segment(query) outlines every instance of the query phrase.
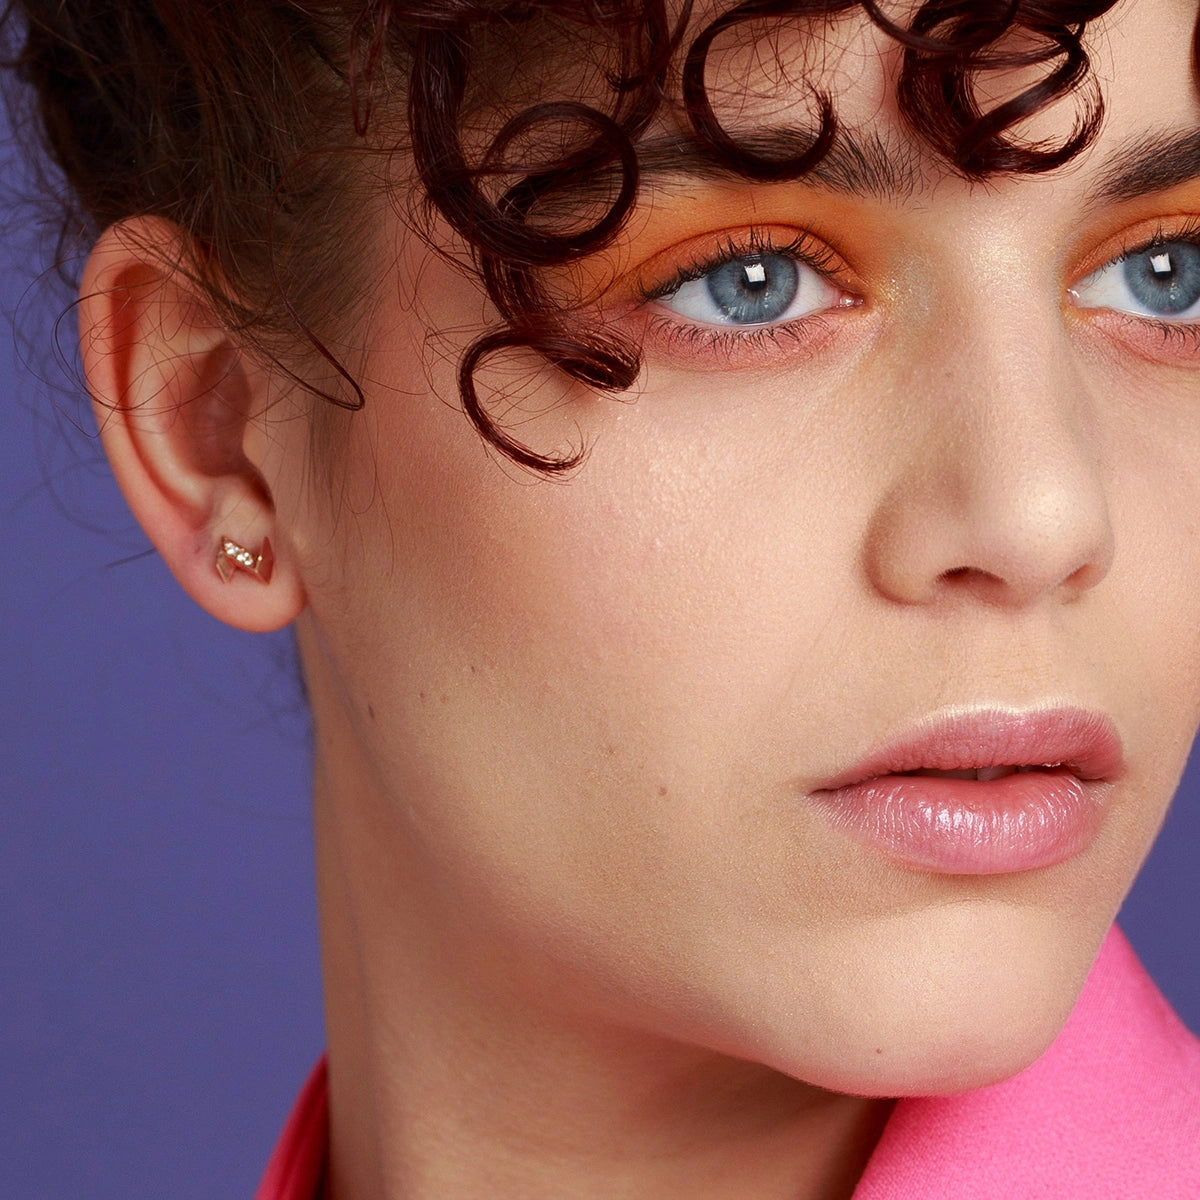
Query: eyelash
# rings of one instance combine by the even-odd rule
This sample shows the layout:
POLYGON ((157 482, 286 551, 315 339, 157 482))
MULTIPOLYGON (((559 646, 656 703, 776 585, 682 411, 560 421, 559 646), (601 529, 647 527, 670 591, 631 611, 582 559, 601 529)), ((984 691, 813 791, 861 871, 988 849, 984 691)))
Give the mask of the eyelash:
POLYGON ((1200 247, 1200 217, 1188 217, 1180 226, 1161 225, 1150 238, 1140 238, 1133 244, 1122 244, 1119 254, 1106 260, 1105 264, 1125 259, 1133 255, 1170 243, 1188 243, 1200 247))
POLYGON ((658 299, 675 291, 684 284, 702 277, 731 259, 762 254, 775 254, 792 258, 809 266, 827 278, 833 279, 838 261, 832 250, 810 234, 799 232, 791 241, 781 244, 765 231, 751 229, 741 238, 724 234, 715 248, 694 256, 691 260, 678 266, 672 276, 657 285, 649 286, 640 277, 637 285, 643 300, 648 301, 658 299))
MULTIPOLYGON (((790 258, 811 268, 836 286, 840 259, 828 246, 805 231, 786 241, 777 240, 770 232, 751 228, 741 235, 722 235, 717 244, 679 264, 666 280, 650 285, 640 276, 635 286, 640 305, 646 305, 673 293, 686 283, 699 279, 731 260, 761 254, 772 254, 790 258)), ((742 329, 695 324, 677 316, 649 314, 647 318, 648 329, 666 351, 714 352, 726 358, 738 353, 798 348, 829 327, 826 310, 775 325, 749 326, 742 329)))
POLYGON ((1164 343, 1173 342, 1181 344, 1186 351, 1195 352, 1200 350, 1200 324, 1172 324, 1164 322, 1152 321, 1150 327, 1161 334, 1164 343))

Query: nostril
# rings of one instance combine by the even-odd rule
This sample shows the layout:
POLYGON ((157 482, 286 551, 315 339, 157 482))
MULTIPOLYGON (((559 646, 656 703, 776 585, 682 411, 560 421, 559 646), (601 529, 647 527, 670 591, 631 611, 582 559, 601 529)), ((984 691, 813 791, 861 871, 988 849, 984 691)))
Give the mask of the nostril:
POLYGON ((987 571, 973 567, 964 566, 950 569, 941 574, 941 579, 945 582, 954 583, 969 582, 979 580, 994 583, 999 582, 999 577, 987 571))
POLYGON ((940 573, 937 582, 938 590, 944 589, 950 595, 971 593, 988 602, 1003 602, 1010 589, 1010 585, 1000 576, 979 568, 967 566, 960 566, 940 573))

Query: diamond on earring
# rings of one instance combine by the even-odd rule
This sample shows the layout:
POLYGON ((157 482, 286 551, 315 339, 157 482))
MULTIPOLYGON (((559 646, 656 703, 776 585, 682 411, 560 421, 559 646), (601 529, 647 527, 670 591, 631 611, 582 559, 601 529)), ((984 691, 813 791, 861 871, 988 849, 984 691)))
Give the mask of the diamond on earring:
POLYGON ((215 563, 216 569, 225 583, 230 583, 238 569, 244 571, 262 583, 269 583, 274 561, 269 539, 264 538, 261 551, 256 554, 227 537, 222 536, 215 563))

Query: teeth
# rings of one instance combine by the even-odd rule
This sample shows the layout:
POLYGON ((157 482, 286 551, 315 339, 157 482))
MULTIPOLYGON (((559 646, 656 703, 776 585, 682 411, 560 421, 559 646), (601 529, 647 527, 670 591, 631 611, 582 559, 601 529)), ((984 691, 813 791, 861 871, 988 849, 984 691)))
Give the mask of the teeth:
POLYGON ((928 777, 975 781, 990 781, 1006 777, 1011 774, 1053 769, 1051 765, 1043 766, 1030 765, 1026 766, 1017 766, 1002 765, 987 767, 949 770, 937 769, 926 769, 911 773, 928 777))
POLYGON ((1015 772, 1017 768, 1005 766, 993 766, 995 767, 981 768, 976 771, 976 779, 980 781, 988 781, 998 779, 1006 776, 1015 772))

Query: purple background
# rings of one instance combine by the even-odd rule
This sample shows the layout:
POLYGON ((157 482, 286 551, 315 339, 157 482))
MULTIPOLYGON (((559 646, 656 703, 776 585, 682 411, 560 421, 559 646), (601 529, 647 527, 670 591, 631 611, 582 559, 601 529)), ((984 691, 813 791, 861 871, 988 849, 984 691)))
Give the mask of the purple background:
MULTIPOLYGON (((0 597, 0 1001, 4 1098, 0 1108, 0 1172, 3 1194, 24 1200, 249 1197, 296 1090, 322 1045, 308 806, 308 734, 286 635, 260 639, 230 631, 202 613, 177 589, 126 513, 102 461, 89 415, 73 385, 72 328, 66 292, 40 272, 36 221, 7 196, 18 170, 0 146, 0 597)), ((1190 1026, 1200 1030, 1200 900, 1193 882, 1200 842, 1199 776, 1186 781, 1154 853, 1124 911, 1123 924, 1153 974, 1190 1026)))

